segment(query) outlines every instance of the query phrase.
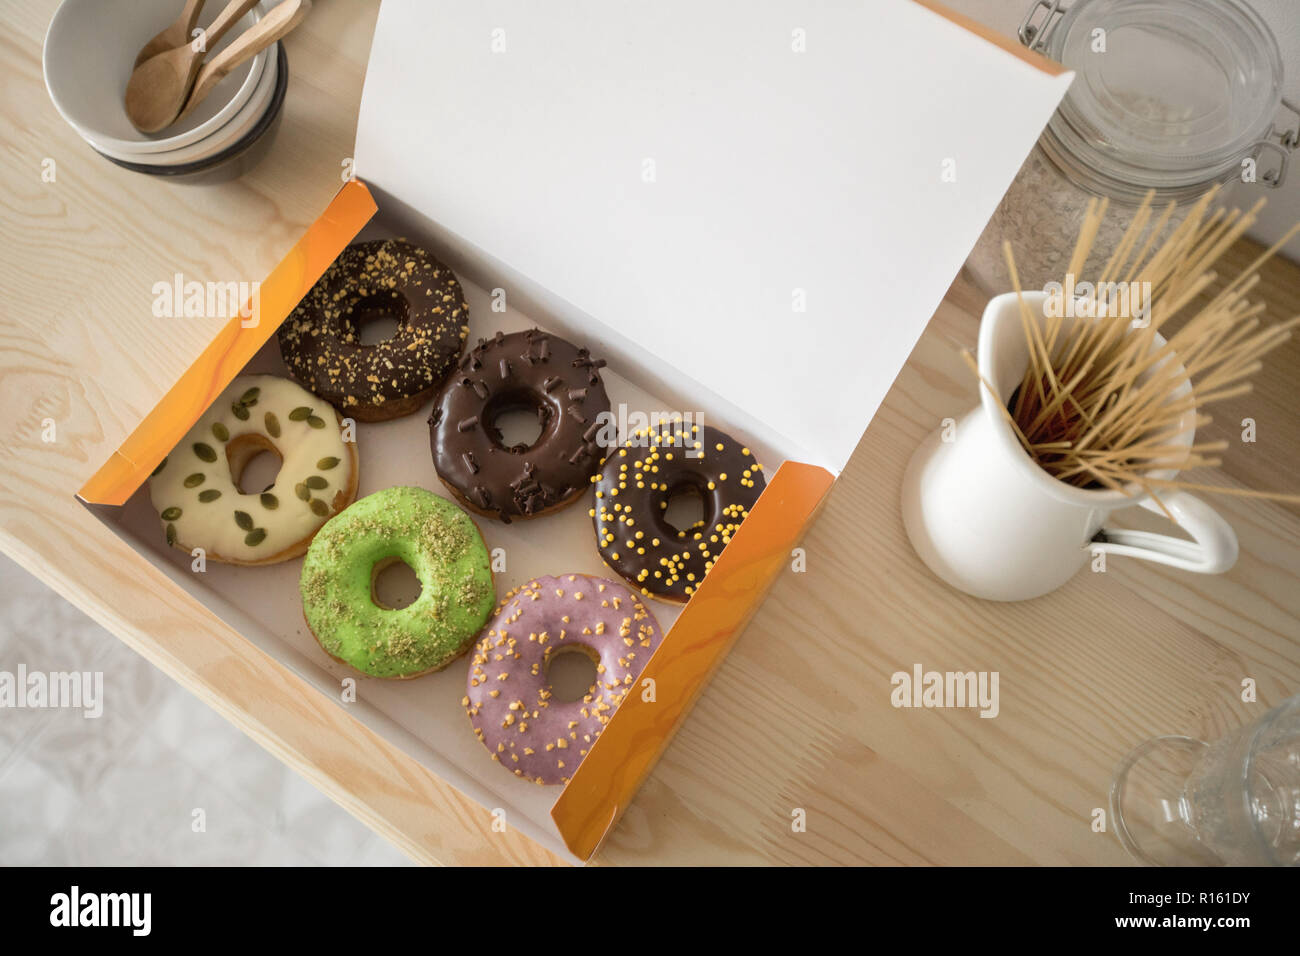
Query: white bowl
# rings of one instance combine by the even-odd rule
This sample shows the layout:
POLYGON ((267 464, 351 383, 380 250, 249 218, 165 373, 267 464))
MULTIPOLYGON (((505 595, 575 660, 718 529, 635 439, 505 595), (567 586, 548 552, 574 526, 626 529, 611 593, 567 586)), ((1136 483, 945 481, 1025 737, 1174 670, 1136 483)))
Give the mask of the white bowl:
MULTIPOLYGON (((157 135, 143 134, 132 126, 125 112, 123 95, 139 49, 179 14, 181 5, 177 0, 63 0, 51 21, 44 43, 43 66, 46 85, 56 109, 85 140, 136 157, 192 145, 228 124, 247 103, 261 79, 270 58, 265 50, 227 75, 188 117, 157 135)), ((232 27, 207 56, 214 55, 267 12, 265 0, 232 27)))
MULTIPOLYGON (((271 104, 278 76, 277 58, 272 56, 251 96, 230 122, 208 136, 181 148, 145 154, 131 153, 116 149, 89 136, 83 137, 95 150, 107 156, 128 162, 157 166, 181 165, 200 161, 223 150, 245 136, 261 118, 271 104)), ((274 55, 277 46, 273 45, 267 49, 274 55)))

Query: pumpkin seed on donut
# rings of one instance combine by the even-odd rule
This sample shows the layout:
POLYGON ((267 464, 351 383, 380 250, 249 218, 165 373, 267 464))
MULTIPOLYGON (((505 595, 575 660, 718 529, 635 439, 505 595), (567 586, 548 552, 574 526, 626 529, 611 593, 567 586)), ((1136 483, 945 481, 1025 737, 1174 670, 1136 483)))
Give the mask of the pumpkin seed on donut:
POLYGON ((428 251, 403 239, 388 239, 353 243, 336 259, 280 327, 278 337, 282 357, 293 378, 348 416, 364 422, 385 421, 415 412, 429 399, 458 359, 468 334, 468 310, 461 287, 453 272, 428 251), (377 344, 363 344, 362 327, 381 317, 397 320, 395 334, 377 344))
POLYGON ((235 378, 154 472, 149 481, 151 501, 158 511, 167 543, 186 551, 202 548, 208 560, 241 565, 273 564, 302 554, 318 528, 355 498, 358 478, 356 444, 345 440, 339 417, 330 405, 288 379, 267 375, 246 375, 235 378), (276 455, 282 463, 273 485, 246 494, 239 485, 247 464, 264 450, 276 455))

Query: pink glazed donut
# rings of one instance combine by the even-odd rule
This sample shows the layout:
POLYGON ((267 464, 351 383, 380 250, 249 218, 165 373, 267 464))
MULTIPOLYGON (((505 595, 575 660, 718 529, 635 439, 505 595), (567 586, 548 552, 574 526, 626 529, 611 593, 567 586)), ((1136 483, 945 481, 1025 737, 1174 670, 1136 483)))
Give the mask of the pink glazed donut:
POLYGON ((540 577, 506 594, 474 649, 469 668, 467 696, 462 699, 476 735, 496 760, 519 776, 541 784, 566 783, 627 693, 635 687, 637 678, 662 639, 658 623, 640 599, 621 584, 583 574, 540 577), (547 663, 559 652, 586 652, 596 664, 597 681, 580 701, 555 700, 546 675, 547 663))

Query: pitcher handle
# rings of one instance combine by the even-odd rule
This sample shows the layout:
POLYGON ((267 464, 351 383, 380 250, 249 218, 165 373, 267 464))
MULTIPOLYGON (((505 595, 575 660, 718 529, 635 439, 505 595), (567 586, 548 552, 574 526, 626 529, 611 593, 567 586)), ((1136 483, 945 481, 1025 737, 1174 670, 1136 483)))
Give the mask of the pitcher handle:
MULTIPOLYGON (((1160 494, 1161 501, 1177 522, 1194 540, 1147 532, 1103 527, 1101 533, 1105 538, 1091 542, 1090 550, 1153 561, 1193 572, 1218 574, 1233 568, 1238 555, 1238 542, 1234 530, 1215 510, 1198 498, 1181 491, 1160 494)), ((1148 510, 1163 514, 1160 505, 1150 499, 1144 499, 1137 503, 1148 510)))

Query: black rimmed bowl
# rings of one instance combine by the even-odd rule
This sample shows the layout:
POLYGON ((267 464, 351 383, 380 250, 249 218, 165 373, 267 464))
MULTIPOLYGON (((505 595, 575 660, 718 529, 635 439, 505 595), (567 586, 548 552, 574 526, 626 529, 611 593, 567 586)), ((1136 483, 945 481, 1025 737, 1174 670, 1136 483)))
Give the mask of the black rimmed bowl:
POLYGON ((244 136, 216 154, 190 163, 171 165, 152 165, 125 161, 95 150, 100 156, 122 168, 147 175, 165 177, 174 181, 196 184, 209 184, 229 181, 252 169, 265 155, 274 139, 282 115, 289 75, 287 57, 282 43, 276 43, 278 69, 274 91, 263 115, 244 136))

